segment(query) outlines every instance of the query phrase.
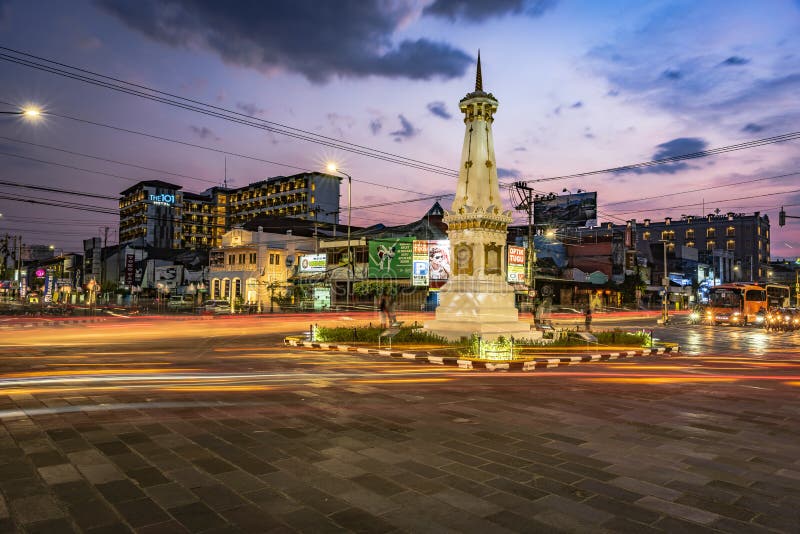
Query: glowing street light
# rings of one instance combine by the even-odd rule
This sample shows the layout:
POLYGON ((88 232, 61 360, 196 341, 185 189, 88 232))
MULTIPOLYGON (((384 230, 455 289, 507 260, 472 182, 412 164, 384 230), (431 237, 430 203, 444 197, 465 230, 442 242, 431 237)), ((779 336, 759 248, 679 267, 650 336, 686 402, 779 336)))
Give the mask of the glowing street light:
POLYGON ((348 214, 347 237, 347 254, 349 266, 347 280, 347 285, 346 304, 349 308, 350 300, 350 283, 351 285, 350 275, 351 271, 354 272, 353 260, 351 246, 351 207, 352 177, 348 174, 338 169, 335 163, 332 162, 327 165, 327 171, 338 173, 348 178, 348 214))
POLYGON ((14 115, 21 116, 26 119, 33 121, 37 120, 41 117, 42 111, 38 108, 33 106, 30 106, 14 111, 0 111, 0 114, 7 115, 14 115))

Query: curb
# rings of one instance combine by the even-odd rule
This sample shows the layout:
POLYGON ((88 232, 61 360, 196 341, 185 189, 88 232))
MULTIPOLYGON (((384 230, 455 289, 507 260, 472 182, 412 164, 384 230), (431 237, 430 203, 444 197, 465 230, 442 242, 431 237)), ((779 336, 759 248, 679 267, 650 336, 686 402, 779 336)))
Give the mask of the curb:
POLYGON ((6 324, 0 325, 0 329, 9 330, 42 327, 54 327, 81 324, 106 322, 107 318, 94 318, 92 319, 79 319, 57 320, 48 321, 42 320, 37 322, 19 323, 11 325, 6 324))
POLYGON ((477 369, 493 371, 532 371, 560 367, 582 363, 600 362, 641 356, 658 355, 680 352, 677 343, 667 347, 650 348, 601 354, 590 354, 578 356, 568 356, 553 358, 534 358, 530 360, 509 362, 497 361, 479 361, 459 359, 458 357, 446 357, 434 356, 423 353, 413 353, 325 343, 302 341, 295 339, 288 338, 284 340, 286 345, 297 347, 381 355, 404 359, 420 363, 457 367, 461 369, 477 369))

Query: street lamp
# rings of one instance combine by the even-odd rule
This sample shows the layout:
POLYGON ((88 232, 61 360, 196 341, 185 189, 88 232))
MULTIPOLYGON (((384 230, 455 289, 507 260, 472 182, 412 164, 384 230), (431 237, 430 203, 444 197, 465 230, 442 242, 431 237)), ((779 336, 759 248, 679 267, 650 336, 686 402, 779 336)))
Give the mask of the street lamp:
POLYGON ((42 114, 41 110, 33 106, 29 106, 15 111, 0 111, 0 114, 7 115, 17 115, 29 120, 36 120, 40 118, 42 114))
POLYGON ((668 240, 659 240, 662 244, 663 252, 664 274, 662 281, 664 291, 662 317, 663 324, 667 324, 669 319, 668 312, 668 297, 669 281, 667 263, 667 248, 668 240))
POLYGON ((348 308, 350 304, 351 275, 350 277, 351 270, 354 275, 354 266, 351 247, 351 209, 352 177, 348 174, 338 169, 335 163, 329 163, 327 166, 328 171, 332 172, 336 172, 347 177, 348 179, 348 213, 347 236, 347 255, 349 265, 347 279, 346 304, 348 308))

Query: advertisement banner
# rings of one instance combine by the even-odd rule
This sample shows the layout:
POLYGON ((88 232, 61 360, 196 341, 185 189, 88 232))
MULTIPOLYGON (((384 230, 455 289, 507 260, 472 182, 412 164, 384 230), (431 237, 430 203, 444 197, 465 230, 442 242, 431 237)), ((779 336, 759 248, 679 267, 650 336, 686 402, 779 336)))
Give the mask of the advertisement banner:
POLYGON ((369 254, 368 277, 375 278, 411 279, 413 263, 413 238, 406 238, 369 240, 369 254))
POLYGON ((126 254, 125 273, 125 285, 130 286, 134 285, 135 279, 135 254, 126 254))
POLYGON ((424 240, 415 240, 413 243, 413 261, 412 284, 414 286, 425 286, 429 285, 429 266, 428 245, 428 241, 424 240))
POLYGON ((525 248, 517 246, 508 246, 507 280, 510 282, 521 283, 525 283, 525 248))
POLYGON ((450 252, 450 244, 449 240, 428 240, 429 275, 431 281, 447 281, 451 275, 450 252))
POLYGON ((54 271, 47 269, 44 282, 44 302, 48 303, 53 301, 53 294, 55 291, 55 280, 54 271))
POLYGON ((300 257, 299 268, 299 273, 324 273, 327 269, 327 254, 314 254, 310 255, 303 255, 300 257))
POLYGON ((174 291, 178 286, 182 284, 183 278, 183 266, 177 265, 173 266, 163 266, 155 268, 155 276, 156 288, 160 282, 163 287, 167 287, 174 291))
POLYGON ((597 192, 583 192, 581 193, 549 197, 535 201, 534 212, 534 225, 550 227, 567 226, 580 227, 597 225, 597 192))

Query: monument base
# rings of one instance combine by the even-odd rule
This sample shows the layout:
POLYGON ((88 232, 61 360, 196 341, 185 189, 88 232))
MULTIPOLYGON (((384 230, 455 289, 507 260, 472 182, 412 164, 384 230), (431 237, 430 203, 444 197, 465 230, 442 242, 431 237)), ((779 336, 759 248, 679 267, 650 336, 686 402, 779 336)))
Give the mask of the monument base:
POLYGON ((440 303, 436 310, 436 319, 424 323, 424 329, 452 341, 470 337, 474 332, 487 340, 494 340, 500 337, 520 339, 541 339, 542 333, 536 330, 531 330, 531 325, 524 321, 520 321, 518 311, 514 305, 514 293, 505 291, 489 293, 450 291, 443 290, 440 295, 440 303))

